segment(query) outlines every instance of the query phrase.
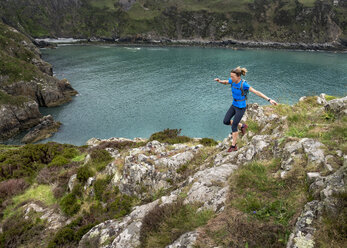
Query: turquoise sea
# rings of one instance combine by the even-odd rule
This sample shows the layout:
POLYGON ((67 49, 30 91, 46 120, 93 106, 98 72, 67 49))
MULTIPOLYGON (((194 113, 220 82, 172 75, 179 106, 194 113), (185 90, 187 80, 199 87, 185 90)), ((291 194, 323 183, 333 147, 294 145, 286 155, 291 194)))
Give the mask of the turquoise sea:
MULTIPOLYGON (((149 137, 152 133, 168 128, 182 129, 182 134, 192 137, 209 137, 222 141, 229 133, 231 128, 222 124, 224 116, 232 101, 230 87, 213 81, 216 77, 227 79, 231 69, 239 65, 248 69, 248 73, 245 78, 248 83, 257 90, 281 103, 293 104, 302 96, 324 93, 331 95, 342 96, 347 95, 347 53, 249 49, 237 49, 186 47, 129 47, 109 45, 101 46, 61 45, 56 49, 42 49, 43 59, 52 64, 55 76, 61 79, 66 77, 79 93, 71 102, 55 108, 41 108, 42 114, 52 114, 55 119, 63 123, 59 132, 43 142, 52 141, 81 145, 93 137, 101 138, 120 137, 132 138, 137 137, 149 137)), ((262 105, 269 103, 250 92, 249 103, 257 102, 262 105)))

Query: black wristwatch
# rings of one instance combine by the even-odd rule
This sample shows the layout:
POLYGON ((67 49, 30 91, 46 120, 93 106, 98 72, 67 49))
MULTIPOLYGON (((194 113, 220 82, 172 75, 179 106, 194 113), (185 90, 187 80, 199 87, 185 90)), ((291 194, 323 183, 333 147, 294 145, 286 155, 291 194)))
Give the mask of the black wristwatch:
POLYGON ((271 100, 271 98, 270 98, 266 101, 270 102, 271 100))

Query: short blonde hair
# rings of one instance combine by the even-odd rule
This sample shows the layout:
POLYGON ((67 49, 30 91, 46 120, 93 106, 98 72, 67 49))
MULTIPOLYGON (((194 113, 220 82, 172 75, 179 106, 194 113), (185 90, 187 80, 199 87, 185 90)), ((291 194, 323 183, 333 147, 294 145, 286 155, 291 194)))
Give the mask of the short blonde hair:
POLYGON ((246 68, 242 68, 239 66, 234 69, 230 71, 232 72, 230 73, 234 73, 238 76, 242 76, 241 75, 245 76, 248 71, 246 68))

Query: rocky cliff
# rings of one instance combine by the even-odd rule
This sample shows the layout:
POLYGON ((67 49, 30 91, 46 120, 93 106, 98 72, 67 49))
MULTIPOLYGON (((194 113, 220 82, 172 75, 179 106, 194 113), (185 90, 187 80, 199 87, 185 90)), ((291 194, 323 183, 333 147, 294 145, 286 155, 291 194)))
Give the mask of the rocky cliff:
POLYGON ((231 41, 230 45, 240 42, 250 41, 261 42, 252 45, 262 45, 262 42, 271 42, 305 44, 320 44, 318 48, 330 47, 345 49, 347 42, 347 6, 346 1, 330 0, 282 0, 270 1, 266 0, 242 1, 233 0, 211 1, 182 1, 134 0, 130 1, 114 0, 101 1, 81 0, 48 1, 38 0, 25 1, 14 0, 0 2, 0 15, 5 22, 35 37, 56 37, 101 38, 111 41, 125 41, 129 42, 148 41, 186 40, 205 41, 231 41))
POLYGON ((250 105, 243 120, 249 127, 246 134, 239 140, 239 151, 228 153, 227 149, 231 141, 230 136, 218 143, 210 139, 193 139, 179 135, 179 130, 166 130, 154 134, 148 139, 135 139, 113 138, 106 140, 90 139, 86 146, 78 147, 53 143, 16 147, 0 146, 0 172, 1 226, 0 243, 5 247, 93 247, 276 247, 343 247, 346 242, 345 228, 347 221, 346 205, 347 175, 346 125, 347 97, 337 99, 323 94, 318 97, 304 97, 294 106, 283 105, 262 107, 256 104, 250 105))
POLYGON ((71 100, 71 96, 78 94, 66 79, 62 80, 53 77, 52 66, 46 62, 42 60, 39 49, 34 45, 30 39, 15 29, 1 22, 0 23, 0 98, 1 115, 0 120, 0 140, 8 138, 16 134, 20 131, 27 129, 38 123, 41 116, 37 107, 49 107, 56 106, 71 100))

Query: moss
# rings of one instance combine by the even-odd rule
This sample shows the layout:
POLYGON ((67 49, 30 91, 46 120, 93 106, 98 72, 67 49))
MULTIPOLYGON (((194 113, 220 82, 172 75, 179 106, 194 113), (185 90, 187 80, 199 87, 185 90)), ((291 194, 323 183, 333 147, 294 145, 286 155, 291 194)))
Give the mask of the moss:
POLYGON ((28 97, 22 96, 13 96, 9 95, 3 91, 1 89, 0 91, 0 105, 3 104, 7 104, 19 106, 23 106, 22 105, 30 100, 28 97))

